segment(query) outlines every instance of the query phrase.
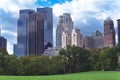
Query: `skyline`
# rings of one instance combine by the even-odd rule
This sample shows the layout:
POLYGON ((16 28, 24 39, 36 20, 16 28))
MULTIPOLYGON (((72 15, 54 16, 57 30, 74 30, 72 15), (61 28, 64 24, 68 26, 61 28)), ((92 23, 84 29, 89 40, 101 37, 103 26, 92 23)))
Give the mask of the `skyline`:
MULTIPOLYGON (((113 21, 114 19, 115 28, 117 28, 117 19, 119 19, 120 17, 119 11, 120 9, 120 4, 119 6, 120 1, 118 0, 115 1, 111 0, 103 0, 99 1, 95 0, 60 0, 54 0, 57 2, 55 2, 51 0, 16 0, 4 0, 0 1, 0 26, 3 25, 2 30, 2 36, 4 36, 8 41, 8 51, 11 55, 13 51, 13 43, 14 45, 17 41, 17 21, 20 9, 33 9, 41 7, 52 7, 53 9, 53 18, 54 42, 55 45, 55 33, 58 22, 59 15, 61 15, 64 13, 70 13, 72 17, 75 24, 75 28, 77 26, 81 31, 84 35, 89 35, 97 30, 100 30, 103 34, 103 23, 105 19, 109 16, 110 16, 113 21), (85 30, 88 28, 89 28, 89 30, 85 30)), ((116 32, 117 34, 117 31, 116 32)))

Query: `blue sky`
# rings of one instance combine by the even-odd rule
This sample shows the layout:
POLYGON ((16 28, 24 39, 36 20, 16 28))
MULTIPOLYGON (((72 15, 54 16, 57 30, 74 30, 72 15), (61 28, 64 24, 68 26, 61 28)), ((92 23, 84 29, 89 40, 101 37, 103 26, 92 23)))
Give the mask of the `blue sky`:
POLYGON ((53 20, 54 28, 54 44, 55 42, 55 32, 58 21, 58 17, 64 13, 71 13, 72 18, 74 22, 74 26, 78 28, 80 28, 81 32, 86 36, 87 35, 91 35, 91 33, 96 31, 97 30, 101 30, 99 31, 103 32, 103 22, 106 18, 107 17, 112 17, 110 18, 114 20, 115 30, 117 27, 116 20, 119 19, 120 19, 120 0, 0 0, 0 26, 2 29, 2 36, 3 36, 8 39, 8 48, 7 48, 9 53, 12 54, 13 52, 13 44, 15 44, 17 40, 17 20, 19 16, 19 10, 22 9, 34 9, 34 10, 39 7, 52 7, 53 9, 53 16, 54 22, 53 20))

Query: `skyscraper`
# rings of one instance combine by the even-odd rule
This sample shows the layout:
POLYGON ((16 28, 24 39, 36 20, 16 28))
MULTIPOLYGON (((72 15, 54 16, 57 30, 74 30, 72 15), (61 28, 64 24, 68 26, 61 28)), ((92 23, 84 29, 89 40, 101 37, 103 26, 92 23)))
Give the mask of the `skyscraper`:
POLYGON ((118 30, 118 44, 120 44, 120 19, 117 20, 118 30))
POLYGON ((86 36, 85 39, 84 44, 86 49, 93 49, 94 48, 93 44, 93 40, 92 36, 86 36))
POLYGON ((5 37, 0 36, 0 48, 2 48, 6 50, 7 50, 7 39, 3 38, 5 37))
POLYGON ((28 31, 29 17, 30 14, 36 12, 34 10, 28 9, 23 9, 25 10, 20 10, 19 14, 19 18, 17 22, 17 44, 14 45, 14 52, 17 56, 21 57, 19 56, 27 56, 28 54, 28 31))
POLYGON ((29 31, 28 29, 29 38, 28 45, 29 45, 28 49, 29 51, 29 55, 34 56, 38 56, 42 54, 43 54, 44 50, 44 15, 42 13, 38 12, 30 14, 29 19, 29 31))
POLYGON ((115 33, 113 20, 110 19, 110 18, 106 18, 108 19, 104 20, 104 47, 114 47, 116 45, 115 40, 115 33))
POLYGON ((53 17, 52 8, 47 7, 45 8, 37 8, 37 12, 39 12, 43 14, 44 16, 44 44, 46 50, 48 47, 52 47, 53 45, 53 17))
POLYGON ((7 50, 7 39, 6 39, 2 36, 1 35, 1 30, 0 32, 0 48, 2 48, 6 50, 7 50))
POLYGON ((59 16, 59 22, 57 26, 56 33, 56 47, 58 48, 62 48, 62 33, 63 31, 67 31, 72 32, 73 28, 74 28, 74 24, 72 20, 71 15, 68 13, 64 13, 63 15, 59 16))
MULTIPOLYGON (((71 45, 79 46, 78 45, 78 37, 75 29, 73 29, 71 35, 71 45)), ((79 42, 80 42, 80 41, 79 40, 79 42)))
POLYGON ((84 44, 86 49, 92 49, 99 48, 103 48, 103 38, 102 34, 98 29, 96 32, 92 33, 92 36, 89 36, 85 37, 85 41, 84 44))
POLYGON ((77 46, 82 47, 84 46, 84 36, 83 35, 80 31, 80 29, 75 29, 75 31, 77 34, 77 46))
POLYGON ((103 36, 102 33, 98 30, 96 30, 96 32, 92 34, 93 42, 93 47, 96 48, 103 48, 103 42, 104 44, 103 40, 103 36))
POLYGON ((62 48, 66 48, 67 44, 67 36, 68 36, 66 32, 63 32, 62 35, 62 48))
POLYGON ((69 45, 71 45, 71 32, 67 31, 63 31, 61 37, 61 44, 62 48, 65 48, 69 45))

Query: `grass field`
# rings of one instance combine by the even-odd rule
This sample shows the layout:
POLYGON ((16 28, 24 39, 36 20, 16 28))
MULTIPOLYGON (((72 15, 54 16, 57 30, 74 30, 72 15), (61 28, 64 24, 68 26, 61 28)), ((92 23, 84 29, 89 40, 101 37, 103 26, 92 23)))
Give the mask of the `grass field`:
POLYGON ((120 72, 117 72, 112 71, 108 72, 85 72, 73 74, 60 75, 46 76, 0 76, 0 80, 120 80, 120 72))

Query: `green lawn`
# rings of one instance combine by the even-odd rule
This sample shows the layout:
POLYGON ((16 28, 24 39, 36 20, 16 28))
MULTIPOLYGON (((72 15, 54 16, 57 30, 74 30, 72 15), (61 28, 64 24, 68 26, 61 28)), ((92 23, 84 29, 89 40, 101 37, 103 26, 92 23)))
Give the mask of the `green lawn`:
POLYGON ((85 72, 74 74, 59 75, 47 76, 0 76, 0 80, 120 80, 120 72, 117 72, 112 71, 108 72, 85 72))

